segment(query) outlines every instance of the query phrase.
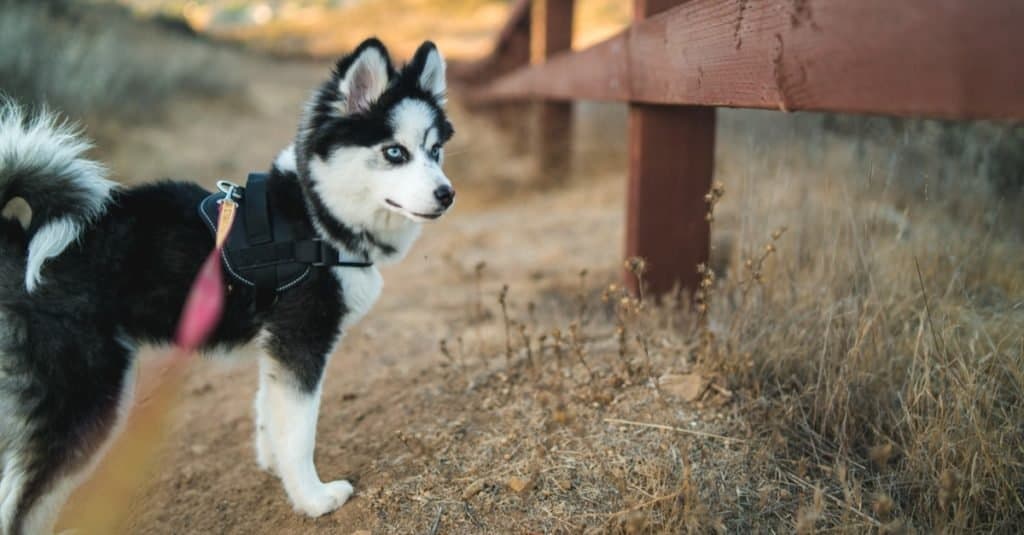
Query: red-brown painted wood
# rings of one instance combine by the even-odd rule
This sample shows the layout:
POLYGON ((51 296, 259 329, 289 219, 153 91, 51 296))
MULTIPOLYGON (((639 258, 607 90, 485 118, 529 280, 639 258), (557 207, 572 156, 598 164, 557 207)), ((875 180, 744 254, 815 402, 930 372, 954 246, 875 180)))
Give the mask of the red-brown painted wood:
MULTIPOLYGON (((697 265, 708 260, 710 227, 706 219, 707 207, 703 198, 710 188, 713 170, 715 135, 715 108, 640 104, 630 105, 629 126, 630 154, 626 209, 625 256, 642 257, 647 261, 646 285, 650 293, 662 296, 677 287, 692 291, 699 287, 697 265)), ((624 272, 625 282, 637 291, 635 276, 624 272)))
MULTIPOLYGON (((537 136, 539 164, 539 171, 545 176, 543 182, 554 183, 561 182, 560 178, 570 172, 572 128, 572 103, 547 101, 541 104, 539 112, 539 135, 537 136)), ((535 61, 541 62, 553 56, 571 49, 573 28, 574 0, 533 0, 532 11, 532 35, 535 61)))
POLYGON ((556 54, 571 49, 574 12, 574 0, 533 0, 532 7, 532 26, 534 30, 532 34, 535 63, 542 62, 556 54))
POLYGON ((472 85, 488 81, 529 64, 531 57, 531 12, 532 0, 517 0, 510 9, 508 19, 500 32, 494 48, 491 53, 479 60, 466 64, 457 62, 450 64, 449 73, 459 81, 472 85))
MULTIPOLYGON (((709 108, 631 103, 629 113, 630 166, 628 179, 625 253, 627 257, 643 257, 648 264, 644 278, 647 290, 656 295, 663 295, 677 288, 696 289, 700 281, 696 268, 708 258, 710 240, 704 196, 710 188, 713 170, 715 131, 715 109, 709 108)), ((639 20, 678 5, 680 0, 637 0, 634 4, 634 17, 639 20)), ((635 291, 639 290, 634 274, 626 272, 623 279, 635 291)))
POLYGON ((633 0, 633 15, 634 21, 643 20, 683 4, 685 0, 633 0))
POLYGON ((584 52, 562 55, 494 81, 480 96, 495 98, 600 99, 651 103, 928 116, 947 118, 1024 118, 1024 30, 1024 1, 1014 0, 692 0, 635 24, 629 30, 584 52))

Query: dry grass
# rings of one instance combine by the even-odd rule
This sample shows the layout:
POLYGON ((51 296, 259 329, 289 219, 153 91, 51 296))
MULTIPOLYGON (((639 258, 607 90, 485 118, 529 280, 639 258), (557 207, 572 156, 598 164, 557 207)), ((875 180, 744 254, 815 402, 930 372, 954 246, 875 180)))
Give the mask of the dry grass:
POLYGON ((127 11, 113 6, 93 5, 83 6, 71 1, 32 2, 23 0, 0 0, 0 91, 27 103, 46 103, 68 114, 96 123, 110 119, 135 120, 159 116, 162 103, 176 95, 221 95, 238 88, 241 82, 233 76, 227 52, 152 24, 133 20, 127 11))
POLYGON ((705 307, 696 311, 628 296, 613 284, 615 268, 566 275, 543 290, 520 297, 479 264, 460 268, 480 289, 467 298, 463 333, 441 342, 446 367, 420 378, 411 405, 431 407, 430 416, 401 423, 400 456, 375 466, 396 483, 371 490, 368 497, 382 524, 395 532, 708 532, 1012 532, 1024 519, 1024 292, 1022 226, 1010 209, 1016 198, 1002 198, 991 182, 973 176, 899 175, 892 163, 919 145, 855 144, 820 132, 820 120, 725 112, 720 173, 727 186, 710 194, 716 207, 716 265, 706 270, 705 307), (694 380, 695 392, 679 385, 694 380))

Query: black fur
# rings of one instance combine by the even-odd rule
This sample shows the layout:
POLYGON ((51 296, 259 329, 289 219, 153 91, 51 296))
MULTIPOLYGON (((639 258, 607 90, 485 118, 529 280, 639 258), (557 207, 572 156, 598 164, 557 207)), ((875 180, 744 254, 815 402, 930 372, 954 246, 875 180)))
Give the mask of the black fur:
MULTIPOLYGON (((197 270, 213 246, 211 235, 197 215, 196 206, 209 192, 192 184, 164 182, 116 192, 106 213, 61 255, 49 261, 43 271, 44 283, 30 295, 21 284, 24 265, 17 254, 4 256, 2 279, 16 282, 3 288, 2 309, 5 318, 18 318, 18 336, 7 336, 6 354, 25 358, 4 361, 14 365, 3 374, 4 389, 23 392, 18 406, 27 408, 33 428, 27 450, 36 453, 28 472, 33 474, 22 500, 22 515, 59 472, 74 469, 91 456, 93 446, 107 435, 119 400, 126 370, 131 366, 135 342, 170 343, 179 315, 197 270)), ((293 373, 298 388, 311 393, 320 382, 325 360, 339 334, 339 326, 346 312, 340 285, 327 269, 315 269, 309 278, 284 294, 268 313, 254 308, 253 291, 244 285, 233 284, 226 297, 224 314, 206 347, 231 347, 251 341, 262 327, 268 331, 267 351, 293 373)), ((283 213, 305 214, 296 175, 275 170, 270 179, 270 202, 283 213)), ((4 252, 26 247, 27 242, 17 223, 3 221, 4 252)), ((313 237, 315 233, 307 217, 295 218, 297 235, 313 237)))

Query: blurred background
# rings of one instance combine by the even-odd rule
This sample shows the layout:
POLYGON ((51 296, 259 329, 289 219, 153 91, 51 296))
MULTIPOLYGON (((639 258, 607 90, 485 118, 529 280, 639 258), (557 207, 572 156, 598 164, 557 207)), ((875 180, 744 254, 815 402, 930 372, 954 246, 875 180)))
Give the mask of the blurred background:
MULTIPOLYGON (((437 517, 447 532, 605 528, 627 532, 630 524, 670 532, 682 525, 731 530, 799 528, 801 522, 853 530, 908 527, 997 530, 1021 520, 1024 314, 1024 125, 995 121, 958 122, 828 114, 719 109, 715 173, 727 192, 716 209, 711 245, 715 295, 705 319, 657 309, 633 326, 642 335, 616 345, 625 322, 606 294, 619 279, 627 154, 625 105, 578 102, 560 166, 540 168, 534 104, 481 105, 466 100, 453 79, 451 113, 456 132, 445 162, 461 201, 453 214, 429 228, 406 262, 385 272, 386 290, 378 308, 351 334, 331 364, 317 459, 325 478, 360 473, 360 499, 317 524, 292 514, 277 483, 247 460, 254 370, 207 363, 190 380, 181 418, 153 484, 137 498, 124 530, 139 533, 224 532, 427 531, 437 517), (572 342, 589 361, 553 364, 557 388, 513 367, 499 372, 507 353, 539 355, 574 324, 582 334, 572 342), (706 446, 656 429, 624 435, 602 421, 609 414, 745 436, 745 444, 706 446), (685 371, 730 394, 681 400, 652 387, 685 371), (927 355, 958 359, 962 366, 919 364, 927 355), (632 376, 633 362, 647 362, 647 376, 632 376), (593 380, 562 384, 585 369, 593 380), (615 371, 623 354, 629 374, 615 371), (576 447, 576 457, 551 452, 576 447)), ((503 0, 188 0, 0 0, 0 90, 23 103, 50 106, 79 121, 96 144, 93 154, 124 184, 174 177, 211 185, 220 178, 242 181, 248 171, 264 169, 292 139, 303 103, 337 58, 367 36, 378 35, 401 62, 426 38, 436 41, 455 71, 489 54, 511 6, 503 0)), ((622 30, 631 20, 629 1, 578 0, 573 47, 582 48, 622 30)))
MULTIPOLYGON (((398 58, 408 56, 423 39, 435 40, 456 69, 488 55, 508 15, 510 3, 504 0, 384 1, 360 0, 257 1, 95 0, 3 0, 0 33, 0 90, 26 103, 45 103, 83 122, 99 142, 101 154, 121 158, 108 139, 117 139, 120 127, 138 128, 175 120, 202 127, 181 108, 226 115, 234 123, 257 120, 253 115, 294 111, 328 64, 370 34, 380 36, 398 58)), ((924 161, 933 168, 915 174, 936 177, 967 173, 985 178, 1002 194, 1020 192, 1024 157, 1021 153, 1022 127, 992 122, 945 122, 814 114, 783 115, 725 111, 726 117, 772 117, 774 130, 820 129, 830 135, 900 148, 897 160, 916 167, 924 161)), ((585 176, 622 155, 624 107, 613 104, 580 103, 571 158, 585 176)), ((532 120, 529 105, 473 109, 488 126, 513 135, 497 140, 506 166, 488 166, 484 187, 509 186, 528 177, 532 120)), ((577 3, 572 47, 584 48, 626 28, 631 16, 629 2, 586 0, 577 3)), ((240 146, 228 145, 200 168, 189 167, 192 157, 176 163, 177 174, 209 175, 211 162, 221 173, 253 166, 259 159, 231 168, 228 161, 240 146)), ((151 175, 171 172, 166 161, 146 156, 151 165, 135 169, 117 159, 114 170, 151 175)), ((268 122, 278 144, 290 137, 296 118, 268 122)), ((124 151, 140 155, 139 147, 132 145, 124 151)), ((465 110, 457 100, 456 115, 465 110)), ((274 151, 263 151, 263 161, 274 151)), ((731 131, 731 118, 723 128, 731 131)))

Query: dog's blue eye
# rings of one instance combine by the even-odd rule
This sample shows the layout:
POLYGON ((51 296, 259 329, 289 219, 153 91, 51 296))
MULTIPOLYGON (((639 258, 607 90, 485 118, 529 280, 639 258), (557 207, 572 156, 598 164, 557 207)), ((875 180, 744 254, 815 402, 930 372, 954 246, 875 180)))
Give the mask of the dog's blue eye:
POLYGON ((403 147, 399 145, 391 145, 384 148, 383 151, 384 156, 387 161, 393 164, 398 164, 405 163, 409 158, 408 151, 403 147))
POLYGON ((430 150, 429 154, 432 159, 438 160, 440 156, 441 146, 440 144, 435 144, 430 150))

